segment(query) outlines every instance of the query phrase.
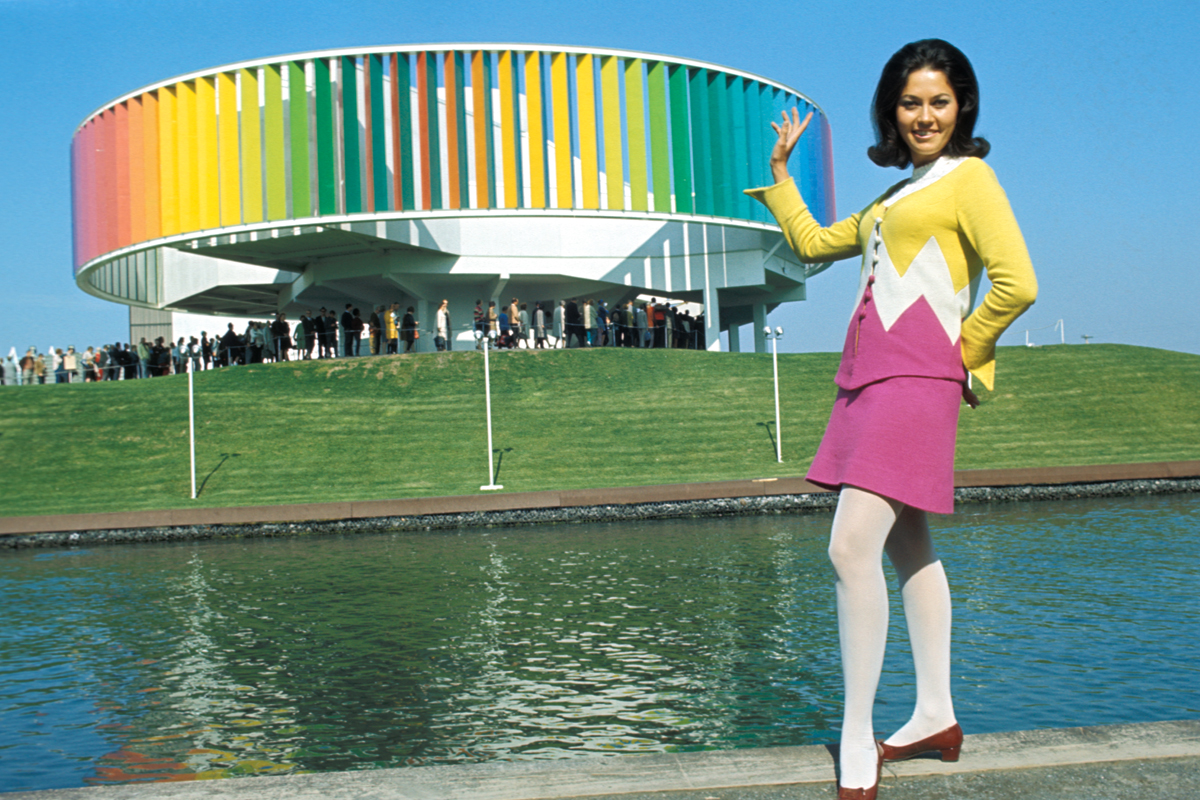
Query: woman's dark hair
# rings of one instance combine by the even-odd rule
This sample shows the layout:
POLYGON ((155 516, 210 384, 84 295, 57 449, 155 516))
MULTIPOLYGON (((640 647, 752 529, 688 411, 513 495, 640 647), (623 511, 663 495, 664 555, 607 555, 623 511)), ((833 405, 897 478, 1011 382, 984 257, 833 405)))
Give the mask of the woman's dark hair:
POLYGON ((990 149, 989 143, 982 137, 973 137, 979 106, 979 91, 975 73, 968 59, 958 48, 941 39, 925 39, 905 45, 890 58, 882 71, 872 103, 872 121, 877 143, 868 148, 868 157, 878 166, 906 168, 911 160, 910 153, 897 128, 896 113, 900 97, 910 75, 917 70, 932 69, 943 73, 954 90, 958 107, 958 114, 955 129, 944 151, 946 155, 986 157, 990 149))

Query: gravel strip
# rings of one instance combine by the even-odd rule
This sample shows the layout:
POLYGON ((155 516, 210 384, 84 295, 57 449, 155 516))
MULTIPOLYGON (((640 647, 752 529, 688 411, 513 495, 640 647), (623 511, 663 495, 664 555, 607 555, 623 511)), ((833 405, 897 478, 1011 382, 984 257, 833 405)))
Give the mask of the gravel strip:
MULTIPOLYGON (((370 532, 436 530, 561 523, 622 521, 760 514, 816 513, 835 509, 836 493, 822 493, 653 503, 604 505, 303 522, 210 526, 204 525, 27 534, 0 537, 0 548, 60 547, 85 545, 370 532)), ((1088 498, 1141 496, 1200 492, 1200 478, 1178 479, 1131 480, 1076 484, 956 488, 955 502, 962 505, 1088 498)))

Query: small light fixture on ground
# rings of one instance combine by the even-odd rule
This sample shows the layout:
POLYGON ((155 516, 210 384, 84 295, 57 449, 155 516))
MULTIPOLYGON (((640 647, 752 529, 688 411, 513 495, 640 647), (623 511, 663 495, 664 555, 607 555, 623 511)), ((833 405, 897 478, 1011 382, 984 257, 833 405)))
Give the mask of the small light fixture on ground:
POLYGON ((764 326, 764 334, 772 343, 773 366, 774 372, 774 389, 776 432, 775 436, 777 453, 777 463, 783 463, 782 451, 780 419, 779 382, 778 373, 777 350, 777 341, 782 337, 784 332, 782 326, 777 326, 772 333, 770 326, 764 326))

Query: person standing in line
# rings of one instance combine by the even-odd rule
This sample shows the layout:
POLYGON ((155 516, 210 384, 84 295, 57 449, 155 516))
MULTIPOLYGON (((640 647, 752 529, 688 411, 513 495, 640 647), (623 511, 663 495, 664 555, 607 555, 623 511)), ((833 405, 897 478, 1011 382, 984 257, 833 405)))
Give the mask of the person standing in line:
MULTIPOLYGON (((436 330, 435 343, 436 347, 439 352, 452 350, 451 340, 452 328, 449 310, 448 309, 448 298, 443 300, 436 313, 436 330)), ((492 311, 494 311, 494 303, 493 306, 492 311)))
POLYGON ((393 302, 385 313, 384 317, 386 336, 386 352, 390 355, 398 353, 400 320, 398 318, 399 303, 393 302))
POLYGON ((370 355, 377 355, 381 353, 381 335, 383 322, 382 318, 383 310, 383 305, 375 305, 368 319, 369 349, 370 355))
POLYGON ((289 351, 291 347, 291 332, 289 323, 287 322, 286 313, 280 312, 271 327, 272 338, 275 345, 276 360, 282 362, 289 361, 289 351))
POLYGON ((484 310, 481 299, 477 299, 473 312, 473 328, 476 341, 476 349, 480 349, 486 338, 486 313, 484 310))
POLYGON ((418 322, 415 318, 414 313, 414 307, 409 306, 403 318, 401 325, 401 335, 405 343, 405 354, 412 352, 417 335, 418 322))
POLYGON ((212 368, 213 354, 213 342, 207 336, 206 331, 202 331, 200 342, 202 361, 204 370, 208 370, 212 368))
POLYGON ((533 331, 535 348, 540 349, 545 349, 546 341, 546 313, 542 302, 536 303, 533 322, 533 331))
POLYGON ((747 192, 768 206, 800 260, 809 263, 862 256, 858 296, 836 380, 838 393, 826 431, 807 475, 808 481, 839 492, 828 551, 834 568, 845 698, 839 757, 839 797, 875 800, 882 763, 938 751, 943 760, 957 761, 963 739, 952 702, 950 680, 951 602, 945 571, 929 536, 928 513, 953 513, 953 466, 958 413, 963 400, 973 409, 979 402, 969 386, 971 374, 992 389, 997 339, 1036 299, 1037 283, 1021 232, 1000 184, 984 160, 991 146, 973 134, 979 106, 978 84, 967 56, 946 41, 930 39, 907 44, 893 55, 882 71, 872 104, 876 141, 867 154, 879 166, 913 167, 912 177, 891 187, 860 212, 824 228, 811 216, 787 170, 787 161, 813 115, 801 121, 795 108, 772 125, 778 137, 769 160, 775 185, 747 192), (916 674, 916 706, 908 723, 878 745, 871 718, 888 635, 888 590, 881 563, 885 551, 898 574, 916 674), (986 271, 991 287, 974 313, 969 293, 986 271), (925 287, 914 301, 911 286, 925 287))
POLYGON ((313 330, 316 342, 317 358, 319 359, 328 357, 328 340, 326 334, 326 321, 327 311, 323 306, 313 318, 313 330))
POLYGON ((338 332, 339 328, 337 314, 334 309, 330 309, 326 312, 325 321, 325 333, 327 344, 329 358, 334 358, 338 357, 340 342, 339 343, 338 332))
POLYGON ((71 383, 76 382, 77 378, 78 360, 78 355, 73 346, 69 346, 63 356, 63 368, 66 373, 66 382, 71 383))
POLYGON ((489 300, 486 315, 487 334, 486 338, 489 344, 495 341, 499 334, 498 317, 495 300, 489 300))
POLYGON ((565 306, 564 315, 566 342, 566 347, 572 347, 572 338, 577 343, 573 346, 582 347, 584 335, 583 320, 576 298, 571 298, 565 306))
POLYGON ((347 302, 344 311, 341 316, 342 338, 345 356, 349 357, 354 355, 354 346, 351 341, 356 338, 353 334, 355 323, 352 304, 347 302))
POLYGON ((648 327, 649 323, 649 316, 647 312, 647 304, 643 303, 639 306, 634 305, 635 327, 635 346, 639 348, 645 348, 649 346, 650 332, 648 327))
POLYGON ((363 331, 366 330, 366 323, 361 317, 361 312, 359 308, 355 307, 352 312, 352 322, 354 331, 354 335, 352 340, 353 346, 353 353, 357 358, 361 353, 361 342, 363 331))
POLYGON ((517 298, 513 297, 507 310, 511 326, 515 328, 519 314, 519 306, 517 298))
POLYGON ((560 300, 553 313, 553 329, 555 340, 555 350, 564 346, 565 320, 565 310, 566 302, 560 300))
POLYGON ((149 377, 150 354, 151 350, 150 345, 145 337, 141 337, 136 349, 136 353, 138 357, 138 379, 149 377))
POLYGON ((621 347, 625 346, 626 336, 625 313, 622 306, 618 303, 613 308, 610 315, 610 323, 612 342, 614 346, 621 347))
POLYGON ((527 307, 527 303, 522 303, 518 313, 519 340, 528 349, 532 348, 534 340, 534 336, 530 324, 530 316, 527 307))

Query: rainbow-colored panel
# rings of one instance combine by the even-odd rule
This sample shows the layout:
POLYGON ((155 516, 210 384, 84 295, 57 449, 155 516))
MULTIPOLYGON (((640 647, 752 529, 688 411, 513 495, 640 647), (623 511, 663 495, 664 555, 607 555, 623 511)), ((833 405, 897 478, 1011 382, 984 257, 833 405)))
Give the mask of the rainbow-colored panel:
POLYGON ((806 201, 824 224, 834 220, 831 137, 825 114, 802 94, 767 79, 709 64, 625 51, 543 48, 526 45, 457 45, 325 51, 239 64, 185 76, 132 93, 96 111, 76 130, 71 149, 75 271, 117 250, 169 237, 216 234, 241 226, 266 226, 333 217, 415 215, 459 210, 566 209, 714 217, 770 223, 764 208, 743 196, 741 189, 768 183, 767 157, 774 139, 768 122, 794 106, 817 117, 794 154, 792 168, 806 201))

